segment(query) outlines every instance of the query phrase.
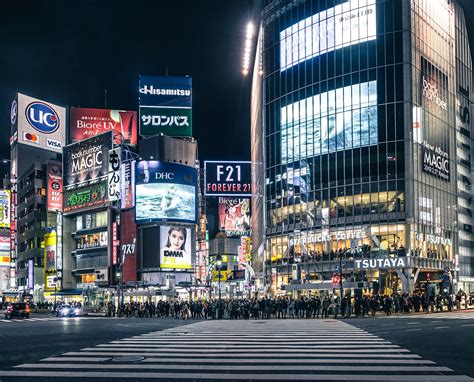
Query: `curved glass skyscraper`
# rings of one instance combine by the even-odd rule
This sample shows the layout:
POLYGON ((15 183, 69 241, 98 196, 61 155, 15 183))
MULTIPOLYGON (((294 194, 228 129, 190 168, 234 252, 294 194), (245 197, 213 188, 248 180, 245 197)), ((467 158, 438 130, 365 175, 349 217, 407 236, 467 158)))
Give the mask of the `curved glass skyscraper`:
POLYGON ((266 2, 262 12, 252 90, 252 150, 254 194, 253 203, 255 265, 261 276, 259 291, 272 294, 295 293, 310 294, 340 288, 331 281, 337 274, 342 277, 344 290, 355 293, 411 291, 429 284, 436 285, 439 293, 471 286, 472 218, 469 193, 471 181, 471 134, 470 111, 472 64, 462 8, 452 0, 274 0, 266 2))

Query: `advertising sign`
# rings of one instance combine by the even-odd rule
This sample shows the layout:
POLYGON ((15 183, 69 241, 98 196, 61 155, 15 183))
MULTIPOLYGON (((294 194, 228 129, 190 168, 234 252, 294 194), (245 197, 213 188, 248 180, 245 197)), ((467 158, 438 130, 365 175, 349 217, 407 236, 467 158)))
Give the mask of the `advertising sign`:
POLYGON ((12 206, 11 205, 11 194, 10 190, 0 190, 0 227, 3 228, 10 228, 11 217, 10 215, 12 206))
POLYGON ((177 226, 160 226, 160 268, 181 269, 192 269, 192 244, 191 229, 177 226))
POLYGON ((10 237, 8 236, 0 236, 0 267, 10 267, 10 237))
POLYGON ((225 232, 226 236, 230 237, 248 235, 250 234, 250 203, 248 198, 231 198, 219 197, 218 202, 219 225, 219 229, 225 232))
POLYGON ((137 124, 137 113, 133 111, 128 111, 104 109, 80 108, 71 108, 70 117, 70 142, 76 142, 111 131, 114 131, 114 143, 119 144, 124 143, 133 145, 137 144, 138 131, 137 124))
POLYGON ((121 167, 121 182, 120 180, 121 190, 120 192, 121 196, 121 208, 126 209, 134 207, 135 199, 135 161, 123 163, 121 167))
POLYGON ((65 191, 63 199, 64 207, 63 209, 65 213, 78 210, 96 206, 101 205, 108 203, 107 192, 107 180, 103 180, 96 184, 91 185, 77 189, 65 191))
POLYGON ((45 291, 54 291, 55 283, 54 278, 58 277, 57 276, 56 261, 56 242, 57 236, 55 231, 53 231, 44 235, 44 255, 45 277, 45 291))
POLYGON ((61 153, 62 149, 65 144, 66 126, 66 109, 57 105, 50 103, 18 93, 16 101, 12 105, 11 118, 12 128, 17 130, 12 132, 12 137, 18 140, 18 143, 53 151, 61 153), (16 108, 16 116, 13 109, 16 108))
POLYGON ((134 219, 134 210, 128 210, 126 211, 121 211, 120 220, 121 220, 120 229, 120 253, 123 266, 123 282, 137 281, 137 256, 138 252, 137 237, 137 228, 134 219))
POLYGON ((251 196, 251 161, 204 161, 205 183, 205 196, 251 196))
POLYGON ((109 151, 109 162, 108 185, 108 197, 109 201, 116 201, 120 199, 120 178, 121 156, 121 151, 120 147, 117 147, 109 151))
POLYGON ((110 132, 100 135, 66 146, 64 150, 63 160, 64 166, 64 186, 67 191, 70 185, 86 186, 91 181, 104 177, 106 178, 109 170, 108 165, 108 161, 109 151, 112 147, 112 135, 110 132))
POLYGON ((248 262, 251 260, 251 237, 247 237, 243 236, 245 237, 241 237, 241 243, 242 257, 245 258, 245 261, 248 262))
POLYGON ((447 127, 448 109, 448 77, 440 70, 423 57, 421 57, 420 99, 419 101, 424 111, 424 117, 425 123, 421 123, 417 128, 417 134, 413 136, 416 142, 421 142, 422 168, 423 172, 430 174, 449 183, 450 175, 449 130, 447 127))
POLYGON ((151 136, 160 134, 164 134, 170 136, 192 136, 192 81, 190 77, 167 77, 145 76, 141 75, 139 79, 140 136, 151 136))
POLYGON ((406 257, 392 257, 388 258, 380 258, 372 259, 356 260, 354 261, 356 269, 384 269, 397 268, 399 269, 407 267, 407 261, 406 257))
POLYGON ((195 224, 197 221, 197 169, 187 166, 164 162, 156 161, 141 161, 136 163, 135 191, 136 199, 135 207, 137 223, 167 221, 186 222, 195 224))
POLYGON ((280 32, 280 58, 281 72, 304 61, 343 47, 376 39, 376 0, 350 0, 323 11, 298 22, 280 32))
POLYGON ((62 164, 55 162, 47 162, 47 209, 50 213, 50 211, 62 211, 63 205, 62 195, 63 189, 62 164))

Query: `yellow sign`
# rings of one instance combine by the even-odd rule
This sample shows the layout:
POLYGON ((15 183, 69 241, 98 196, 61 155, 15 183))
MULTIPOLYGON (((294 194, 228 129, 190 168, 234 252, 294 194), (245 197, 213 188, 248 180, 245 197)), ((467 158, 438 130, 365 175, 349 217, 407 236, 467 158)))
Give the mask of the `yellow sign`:
POLYGON ((82 283, 86 284, 87 283, 94 283, 95 281, 95 274, 83 274, 82 276, 81 274, 82 283))
POLYGON ((57 275, 56 262, 56 254, 57 236, 55 231, 53 231, 44 235, 44 256, 45 278, 45 291, 54 291, 54 286, 55 282, 54 279, 57 275))
MULTIPOLYGON (((225 271, 220 271, 220 281, 222 282, 226 282, 232 275, 232 270, 227 270, 225 271)), ((212 274, 212 281, 214 282, 218 282, 219 280, 219 271, 214 271, 213 269, 212 274)))

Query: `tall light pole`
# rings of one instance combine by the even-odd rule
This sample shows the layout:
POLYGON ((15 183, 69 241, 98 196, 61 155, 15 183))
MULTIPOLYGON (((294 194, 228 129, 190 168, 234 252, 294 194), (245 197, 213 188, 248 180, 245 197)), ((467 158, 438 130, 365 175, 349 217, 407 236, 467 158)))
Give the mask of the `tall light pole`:
POLYGON ((217 255, 216 260, 216 267, 218 271, 218 319, 220 319, 222 318, 221 299, 221 275, 222 259, 221 255, 217 255))

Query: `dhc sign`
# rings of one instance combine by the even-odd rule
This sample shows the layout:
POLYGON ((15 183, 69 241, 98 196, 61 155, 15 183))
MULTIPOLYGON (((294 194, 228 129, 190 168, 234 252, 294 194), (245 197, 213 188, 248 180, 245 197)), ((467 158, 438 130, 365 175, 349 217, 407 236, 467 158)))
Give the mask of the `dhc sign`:
POLYGON ((381 258, 373 259, 355 260, 355 268, 360 269, 372 269, 403 268, 407 267, 407 262, 406 257, 399 257, 397 258, 381 258))

